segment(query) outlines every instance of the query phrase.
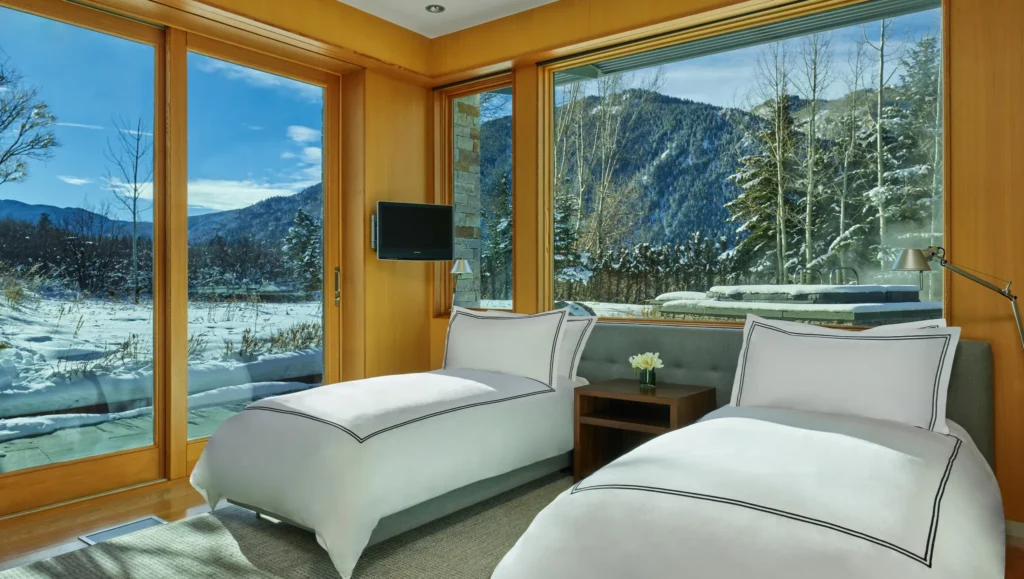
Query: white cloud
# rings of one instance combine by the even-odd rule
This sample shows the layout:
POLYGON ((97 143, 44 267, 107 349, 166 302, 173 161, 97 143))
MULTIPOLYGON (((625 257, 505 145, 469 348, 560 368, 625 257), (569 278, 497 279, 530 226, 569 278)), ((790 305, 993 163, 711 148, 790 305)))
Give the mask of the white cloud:
POLYGON ((285 159, 291 159, 296 158, 296 154, 288 151, 286 151, 281 153, 280 158, 285 159))
MULTIPOLYGON (((132 191, 132 187, 127 183, 119 179, 108 179, 106 182, 107 187, 118 194, 126 195, 130 195, 132 191)), ((144 182, 139 184, 139 195, 140 199, 153 200, 153 186, 152 182, 144 182)))
POLYGON ((312 143, 321 141, 321 131, 313 128, 297 125, 292 125, 287 127, 287 134, 288 138, 297 143, 301 144, 312 143))
MULTIPOLYGON (((134 136, 139 133, 135 129, 117 129, 123 133, 134 136)), ((142 131, 140 135, 148 136, 152 136, 153 134, 152 132, 142 131)))
POLYGON ((78 186, 84 185, 92 183, 92 180, 87 178, 74 177, 70 176, 58 175, 57 178, 62 181, 68 184, 78 186))
POLYGON ((302 161, 305 163, 318 165, 322 163, 322 149, 319 147, 305 147, 302 151, 302 161))
POLYGON ((236 180, 196 179, 188 183, 188 197, 190 205, 199 205, 213 210, 222 211, 246 207, 270 197, 292 195, 312 184, 305 181, 299 181, 288 183, 268 183, 251 180, 236 180))
POLYGON ((261 131, 263 130, 263 126, 253 125, 246 125, 246 128, 253 131, 261 131))
MULTIPOLYGON (((188 182, 188 203, 190 208, 202 207, 210 211, 223 211, 247 207, 265 199, 278 196, 290 196, 320 181, 296 178, 294 181, 268 182, 249 179, 238 180, 226 179, 196 179, 188 182)), ((141 185, 141 198, 152 201, 153 197, 153 184, 148 182, 141 185)), ((113 181, 111 187, 125 192, 127 186, 119 181, 113 181)))
POLYGON ((203 73, 219 74, 229 79, 242 81, 251 86, 263 88, 277 88, 304 99, 316 102, 322 101, 323 95, 323 89, 318 86, 312 85, 262 71, 207 57, 201 57, 197 68, 203 73))
POLYGON ((103 130, 106 129, 102 126, 88 124, 77 123, 63 122, 57 122, 56 125, 61 126, 74 128, 78 128, 94 130, 103 130))

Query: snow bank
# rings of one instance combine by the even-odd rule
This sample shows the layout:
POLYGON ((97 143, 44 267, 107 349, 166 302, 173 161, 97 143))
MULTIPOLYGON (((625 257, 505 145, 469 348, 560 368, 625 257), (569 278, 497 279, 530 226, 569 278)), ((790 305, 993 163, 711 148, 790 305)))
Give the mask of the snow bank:
POLYGON ((681 300, 703 300, 707 298, 707 294, 705 292, 685 291, 676 291, 662 294, 656 297, 654 301, 657 302, 665 302, 681 300))
POLYGON ((134 418, 139 416, 152 415, 152 406, 119 413, 85 414, 68 414, 40 417, 14 418, 0 419, 0 442, 4 442, 23 438, 50 434, 59 430, 89 426, 108 422, 120 419, 134 418))
MULTIPOLYGON (((0 419, 0 443, 25 438, 51 434, 60 430, 84 427, 125 419, 153 415, 152 405, 124 412, 84 414, 62 414, 47 416, 8 418, 0 419)), ((260 382, 224 387, 189 396, 189 409, 253 401, 312 388, 312 384, 297 382, 260 382)))
MULTIPOLYGON (((15 308, 0 303, 0 341, 9 345, 0 352, 0 418, 56 413, 79 408, 102 405, 116 413, 151 405, 153 393, 153 327, 152 304, 81 299, 40 297, 15 308)), ((189 314, 190 356, 188 380, 190 395, 226 387, 293 380, 322 373, 322 349, 256 355, 254 360, 242 359, 237 353, 242 334, 248 330, 263 338, 298 323, 320 323, 323 311, 319 302, 287 303, 190 303, 189 314), (225 342, 232 341, 234 353, 228 354, 225 342)))

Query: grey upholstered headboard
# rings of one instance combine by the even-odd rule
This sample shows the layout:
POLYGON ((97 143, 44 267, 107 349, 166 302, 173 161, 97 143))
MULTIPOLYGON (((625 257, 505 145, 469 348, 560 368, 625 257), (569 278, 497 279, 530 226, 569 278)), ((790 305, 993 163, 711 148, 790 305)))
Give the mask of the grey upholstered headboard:
MULTIPOLYGON (((666 368, 658 371, 659 381, 716 387, 719 407, 729 403, 743 332, 737 328, 690 327, 612 323, 599 323, 595 328, 584 351, 578 374, 593 382, 606 379, 631 377, 632 373, 627 360, 628 356, 640 352, 660 352, 666 368)), ((993 460, 993 412, 992 357, 990 345, 986 342, 961 340, 956 353, 948 395, 947 416, 965 428, 991 464, 993 460)))

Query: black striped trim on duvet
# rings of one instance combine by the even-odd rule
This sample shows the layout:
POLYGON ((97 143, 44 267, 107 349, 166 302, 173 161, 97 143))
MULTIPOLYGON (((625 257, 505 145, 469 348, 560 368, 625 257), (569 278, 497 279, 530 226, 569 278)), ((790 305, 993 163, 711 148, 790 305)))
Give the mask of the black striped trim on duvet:
POLYGON ((580 481, 571 489, 571 495, 586 491, 605 490, 619 490, 648 492, 719 503, 744 508, 778 516, 832 530, 859 539, 863 540, 893 551, 931 568, 933 560, 935 540, 939 523, 942 499, 962 442, 957 436, 945 435, 956 440, 935 494, 931 520, 923 554, 919 554, 911 550, 865 533, 822 520, 766 506, 730 498, 686 491, 641 485, 613 484, 582 486, 587 480, 580 481))
POLYGON ((740 378, 737 387, 736 406, 741 406, 741 401, 747 365, 747 358, 749 351, 749 344, 756 329, 762 328, 791 336, 846 340, 885 341, 924 340, 941 340, 943 343, 933 381, 932 409, 928 430, 933 430, 939 418, 938 413, 938 399, 942 372, 951 342, 951 337, 947 335, 887 335, 881 334, 865 335, 861 334, 845 336, 795 332, 753 321, 745 337, 739 371, 740 378))
POLYGON ((242 411, 265 411, 295 416, 318 422, 337 429, 349 435, 360 444, 380 434, 431 418, 470 408, 495 404, 519 399, 537 395, 554 393, 556 391, 545 385, 545 389, 504 398, 473 403, 438 411, 407 420, 375 431, 365 436, 361 436, 345 426, 329 420, 298 411, 271 407, 250 405, 242 411))

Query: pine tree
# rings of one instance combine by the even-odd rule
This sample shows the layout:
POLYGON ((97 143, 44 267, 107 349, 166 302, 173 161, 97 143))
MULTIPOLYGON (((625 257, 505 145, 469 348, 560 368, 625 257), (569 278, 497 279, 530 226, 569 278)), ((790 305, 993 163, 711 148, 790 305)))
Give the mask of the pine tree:
POLYGON ((780 99, 763 104, 762 126, 745 139, 744 147, 754 152, 739 159, 739 169, 728 180, 740 187, 741 193, 726 206, 730 213, 730 222, 740 223, 737 233, 746 235, 737 244, 740 266, 773 273, 775 283, 785 283, 788 260, 788 239, 794 232, 788 225, 796 211, 796 200, 799 196, 793 191, 794 181, 792 177, 796 163, 795 148, 797 140, 790 98, 784 94, 780 99), (774 254, 774 264, 768 261, 774 254))
POLYGON ((321 224, 299 207, 283 245, 287 264, 291 268, 302 291, 311 292, 321 291, 323 285, 322 276, 322 231, 321 224))
POLYGON ((592 266, 589 254, 580 250, 580 231, 577 225, 579 218, 578 198, 567 193, 557 195, 554 201, 554 277, 556 284, 556 299, 573 300, 578 286, 587 286, 593 274, 592 266))
POLYGON ((512 194, 509 174, 503 173, 484 198, 482 216, 483 225, 481 259, 482 299, 501 300, 511 300, 512 260, 512 194))
POLYGON ((929 188, 928 202, 930 206, 928 245, 941 245, 942 225, 942 145, 943 139, 941 46, 937 37, 929 36, 910 46, 901 61, 902 74, 896 101, 908 113, 909 131, 913 133, 920 155, 919 159, 923 166, 920 177, 921 184, 929 188))

